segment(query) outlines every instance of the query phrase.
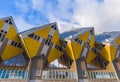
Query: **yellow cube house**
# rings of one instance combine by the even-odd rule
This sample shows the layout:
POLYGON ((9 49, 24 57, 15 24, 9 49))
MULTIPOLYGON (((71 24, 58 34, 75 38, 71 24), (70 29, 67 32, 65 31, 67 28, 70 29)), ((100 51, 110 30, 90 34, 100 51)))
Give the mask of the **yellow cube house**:
POLYGON ((20 41, 17 35, 17 30, 15 29, 15 25, 13 20, 12 17, 5 17, 7 18, 0 19, 0 61, 4 61, 9 59, 22 53, 23 51, 22 47, 21 46, 20 41))
POLYGON ((20 33, 19 36, 21 40, 25 50, 27 53, 30 59, 31 58, 32 58, 36 56, 44 55, 48 61, 49 63, 60 57, 62 54, 62 50, 61 45, 59 39, 59 33, 58 28, 56 23, 50 23, 52 24, 48 24, 43 26, 37 27, 33 29, 28 30, 20 33))
POLYGON ((80 58, 80 57, 84 57, 88 63, 89 62, 92 61, 96 56, 94 53, 92 54, 89 49, 91 48, 89 47, 94 47, 95 45, 94 29, 91 27, 89 28, 81 28, 77 29, 62 33, 61 35, 61 39, 63 44, 62 43, 63 47, 63 48, 66 53, 72 60, 76 60, 80 58))
MULTIPOLYGON (((107 32, 96 36, 97 40, 96 38, 97 44, 101 44, 105 46, 100 50, 100 52, 99 53, 109 62, 115 61, 114 60, 119 58, 119 56, 120 52, 119 49, 120 45, 119 47, 120 43, 120 32, 107 32)), ((101 46, 96 46, 99 47, 101 46)))

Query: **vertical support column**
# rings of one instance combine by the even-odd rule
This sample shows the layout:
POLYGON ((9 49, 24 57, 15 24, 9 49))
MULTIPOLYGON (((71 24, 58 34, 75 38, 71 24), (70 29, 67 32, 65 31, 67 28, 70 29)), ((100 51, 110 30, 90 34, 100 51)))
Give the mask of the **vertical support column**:
POLYGON ((79 82, 86 82, 88 74, 87 75, 87 70, 86 63, 84 57, 82 57, 78 59, 77 58, 76 63, 77 68, 78 78, 79 82))
POLYGON ((42 79, 42 71, 47 65, 47 60, 46 60, 44 55, 40 55, 42 56, 37 56, 31 59, 30 72, 30 80, 38 80, 42 79))
POLYGON ((114 62, 113 60, 113 63, 114 69, 118 78, 119 81, 120 79, 120 63, 115 60, 114 62))
POLYGON ((88 82, 88 73, 87 75, 88 71, 87 73, 86 59, 88 54, 89 48, 88 44, 86 42, 83 47, 82 52, 81 51, 79 59, 76 60, 76 64, 77 68, 78 78, 79 82, 88 82))

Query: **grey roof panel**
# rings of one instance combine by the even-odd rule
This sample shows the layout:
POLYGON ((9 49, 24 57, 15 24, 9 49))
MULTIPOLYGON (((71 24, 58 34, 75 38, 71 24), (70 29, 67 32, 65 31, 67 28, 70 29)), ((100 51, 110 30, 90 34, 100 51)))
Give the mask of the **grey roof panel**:
POLYGON ((109 43, 114 40, 119 36, 120 36, 120 32, 118 31, 114 31, 112 32, 105 32, 101 34, 95 36, 96 41, 99 42, 108 42, 109 43))
POLYGON ((85 32, 90 29, 92 28, 77 28, 70 31, 67 31, 60 34, 60 37, 63 39, 70 38, 70 39, 75 37, 85 32))

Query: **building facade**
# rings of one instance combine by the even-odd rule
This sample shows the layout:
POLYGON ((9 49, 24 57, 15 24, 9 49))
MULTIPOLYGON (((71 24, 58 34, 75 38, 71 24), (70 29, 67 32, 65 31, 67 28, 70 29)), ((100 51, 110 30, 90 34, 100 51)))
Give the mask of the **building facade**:
POLYGON ((58 28, 57 23, 52 23, 30 29, 19 33, 17 32, 15 24, 12 17, 7 17, 0 20, 0 82, 101 82, 107 82, 105 81, 112 82, 119 82, 120 78, 120 32, 109 32, 98 35, 95 35, 94 28, 92 27, 83 28, 79 28, 68 31, 61 33, 59 33, 59 29, 58 28))

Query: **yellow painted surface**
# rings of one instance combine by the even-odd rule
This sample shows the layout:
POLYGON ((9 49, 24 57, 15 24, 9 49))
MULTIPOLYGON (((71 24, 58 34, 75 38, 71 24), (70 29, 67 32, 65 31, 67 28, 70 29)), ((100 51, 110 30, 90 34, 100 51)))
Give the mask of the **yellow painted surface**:
POLYGON ((70 44, 72 44, 72 47, 75 59, 76 60, 79 58, 82 51, 82 46, 76 42, 74 41, 70 44))
POLYGON ((70 41, 69 40, 65 49, 65 51, 69 57, 73 60, 75 60, 73 51, 72 46, 70 41))
POLYGON ((88 37, 90 33, 91 32, 87 31, 86 32, 80 35, 79 38, 81 40, 85 42, 88 40, 88 37))
POLYGON ((111 46, 111 50, 110 48, 111 56, 111 61, 113 61, 116 55, 117 50, 112 44, 111 46))
POLYGON ((96 55, 94 52, 90 51, 89 50, 88 55, 86 61, 87 64, 91 62, 93 60, 95 60, 93 59, 97 56, 96 55))
POLYGON ((30 54, 28 55, 32 58, 37 55, 37 53, 40 47, 40 42, 37 41, 30 38, 25 38, 23 39, 26 46, 25 46, 27 49, 29 53, 26 54, 30 54))
POLYGON ((13 25, 11 25, 6 36, 6 38, 7 38, 14 41, 19 42, 20 42, 19 37, 18 39, 17 31, 15 29, 13 25))
POLYGON ((95 38, 93 34, 89 45, 93 47, 95 44, 95 38))
POLYGON ((49 63, 53 61, 61 56, 62 56, 62 52, 54 48, 52 48, 50 52, 48 57, 48 61, 49 63))
POLYGON ((42 28, 39 30, 35 32, 35 34, 43 38, 47 38, 51 28, 49 25, 48 27, 42 28))
POLYGON ((1 20, 0 23, 0 30, 4 24, 4 20, 1 20))
MULTIPOLYGON (((20 48, 19 48, 6 44, 5 50, 4 48, 2 55, 1 53, 1 56, 4 61, 18 55, 22 53, 24 51, 20 48)), ((15 29, 14 25, 15 24, 11 25, 7 33, 5 39, 6 37, 9 41, 10 40, 17 42, 20 42, 19 38, 18 38, 16 29, 15 29)), ((5 20, 1 20, 0 23, 0 29, 1 29, 5 22, 3 21, 5 20)))
POLYGON ((2 55, 2 59, 5 60, 9 59, 22 53, 22 49, 20 48, 15 47, 13 46, 7 45, 4 50, 2 55))
POLYGON ((25 50, 29 58, 31 58, 28 50, 25 44, 24 40, 20 34, 19 36, 21 40, 21 42, 23 46, 22 46, 24 50, 24 52, 25 50))
POLYGON ((59 33, 57 29, 54 33, 52 40, 53 43, 56 43, 59 39, 59 33))
MULTIPOLYGON (((76 60, 80 57, 82 50, 83 47, 79 44, 77 42, 73 41, 72 44, 72 45, 74 56, 76 60)), ((87 42, 88 38, 88 37, 90 33, 91 32, 87 31, 86 32, 80 35, 79 38, 81 40, 85 42, 87 42)), ((93 44, 92 42, 91 44, 93 44)), ((93 40, 93 42, 94 42, 94 41, 93 40)))
POLYGON ((120 45, 120 36, 118 37, 117 37, 115 41, 116 43, 116 44, 120 45))
POLYGON ((100 53, 107 61, 111 62, 111 56, 110 49, 110 45, 106 45, 101 51, 100 53))
MULTIPOLYGON (((88 63, 90 63, 96 56, 97 55, 93 52, 89 50, 88 55, 86 61, 88 63)), ((93 34, 89 45, 90 46, 92 47, 95 48, 95 38, 93 34)))

